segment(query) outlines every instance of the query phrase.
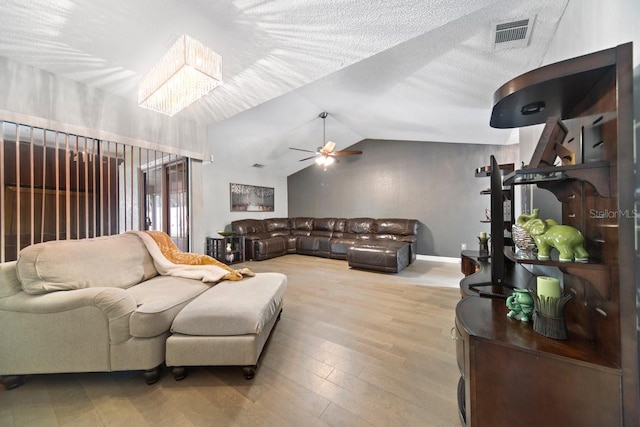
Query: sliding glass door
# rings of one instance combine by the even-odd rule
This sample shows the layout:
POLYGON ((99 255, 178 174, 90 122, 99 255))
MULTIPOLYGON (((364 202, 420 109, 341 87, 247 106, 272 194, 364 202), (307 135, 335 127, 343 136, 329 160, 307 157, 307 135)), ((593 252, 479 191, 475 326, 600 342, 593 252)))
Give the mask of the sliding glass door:
POLYGON ((53 240, 89 238, 122 233, 131 230, 159 230, 167 232, 182 250, 187 251, 189 242, 188 158, 160 151, 5 121, 0 122, 0 262, 15 260, 20 250, 28 245, 53 240))
POLYGON ((162 159, 155 159, 144 172, 145 210, 144 216, 145 220, 144 229, 151 230, 163 231, 170 235, 172 239, 181 250, 188 251, 189 245, 189 231, 188 222, 189 218, 188 181, 188 163, 186 158, 169 155, 162 159))

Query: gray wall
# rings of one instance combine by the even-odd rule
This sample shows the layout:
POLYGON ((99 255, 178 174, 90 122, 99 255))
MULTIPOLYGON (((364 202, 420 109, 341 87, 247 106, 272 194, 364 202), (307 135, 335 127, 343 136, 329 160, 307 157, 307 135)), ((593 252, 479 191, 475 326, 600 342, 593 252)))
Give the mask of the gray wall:
POLYGON ((418 239, 418 254, 452 257, 459 257, 462 243, 466 243, 469 249, 477 249, 477 235, 482 231, 489 232, 489 225, 480 223, 490 203, 489 196, 480 195, 480 191, 489 188, 489 178, 475 178, 475 168, 488 164, 492 153, 500 163, 518 163, 518 145, 505 146, 402 141, 365 140, 348 148, 364 151, 361 156, 346 157, 326 171, 314 164, 288 177, 288 217, 301 216, 324 217, 393 217, 417 219, 421 222, 418 239))

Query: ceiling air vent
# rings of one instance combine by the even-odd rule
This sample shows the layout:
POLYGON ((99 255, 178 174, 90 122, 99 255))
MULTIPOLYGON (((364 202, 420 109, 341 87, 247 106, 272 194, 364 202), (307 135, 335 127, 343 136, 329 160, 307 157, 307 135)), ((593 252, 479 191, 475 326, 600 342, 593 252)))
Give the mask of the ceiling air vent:
POLYGON ((497 50, 509 48, 520 48, 525 47, 528 45, 534 21, 535 21, 535 16, 513 21, 505 21, 492 24, 492 41, 493 49, 497 50))

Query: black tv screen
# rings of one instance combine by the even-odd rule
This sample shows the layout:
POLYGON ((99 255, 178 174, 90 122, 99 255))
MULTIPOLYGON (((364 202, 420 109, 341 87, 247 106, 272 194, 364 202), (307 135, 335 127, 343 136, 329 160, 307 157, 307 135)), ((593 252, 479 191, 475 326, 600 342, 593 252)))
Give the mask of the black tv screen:
POLYGON ((502 285, 504 277, 504 232, 503 227, 504 211, 502 188, 502 178, 500 168, 498 163, 492 154, 490 158, 491 173, 490 171, 491 205, 491 237, 490 241, 491 245, 491 277, 492 285, 502 285))

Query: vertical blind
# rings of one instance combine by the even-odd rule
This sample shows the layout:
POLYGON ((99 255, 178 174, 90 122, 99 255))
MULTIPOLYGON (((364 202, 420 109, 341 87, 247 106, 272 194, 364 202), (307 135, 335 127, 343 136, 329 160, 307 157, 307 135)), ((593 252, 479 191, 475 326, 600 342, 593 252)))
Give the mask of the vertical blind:
POLYGON ((182 250, 188 249, 188 158, 152 149, 144 148, 5 121, 0 121, 0 215, 0 262, 15 260, 20 250, 26 246, 44 241, 87 238, 116 234, 131 230, 153 229, 168 232, 182 250))

